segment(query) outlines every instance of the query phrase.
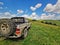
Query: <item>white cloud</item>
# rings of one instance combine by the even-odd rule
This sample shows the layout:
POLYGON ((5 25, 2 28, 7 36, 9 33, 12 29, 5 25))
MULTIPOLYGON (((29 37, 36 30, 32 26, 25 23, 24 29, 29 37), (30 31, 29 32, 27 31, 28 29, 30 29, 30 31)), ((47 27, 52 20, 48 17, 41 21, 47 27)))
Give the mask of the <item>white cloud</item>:
POLYGON ((40 16, 37 15, 36 12, 34 12, 30 15, 25 14, 20 17, 23 17, 31 19, 42 20, 55 20, 60 19, 58 15, 57 18, 55 14, 47 14, 49 15, 45 14, 45 13, 40 16))
POLYGON ((39 18, 39 16, 35 13, 37 12, 33 12, 30 16, 30 19, 34 19, 38 20, 39 18))
POLYGON ((4 3, 2 2, 0 2, 0 5, 4 5, 4 3))
POLYGON ((0 13, 0 18, 9 18, 17 16, 14 14, 9 13, 11 12, 3 12, 5 13, 0 13))
POLYGON ((41 14, 41 16, 39 16, 35 13, 37 12, 33 12, 31 15, 25 14, 21 16, 18 17, 23 17, 31 19, 42 20, 60 20, 60 15, 57 15, 57 16, 54 14, 48 14, 48 15, 45 13, 41 14))
POLYGON ((44 10, 44 11, 48 12, 52 12, 55 8, 55 5, 49 4, 47 4, 47 5, 44 10))
POLYGON ((30 15, 33 17, 37 16, 36 15, 36 13, 34 12, 30 15))
POLYGON ((25 14, 20 17, 30 18, 27 14, 25 14))
POLYGON ((50 19, 60 20, 60 15, 57 14, 60 14, 60 0, 58 0, 56 4, 52 5, 53 4, 47 4, 44 10, 44 11, 48 12, 52 12, 54 14, 55 12, 55 15, 51 15, 47 16, 51 18, 50 19))
POLYGON ((17 10, 17 14, 21 14, 25 11, 22 10, 17 10))
POLYGON ((34 19, 38 20, 39 18, 39 17, 34 11, 31 15, 27 15, 27 14, 22 15, 22 17, 29 18, 30 19, 34 19))
POLYGON ((37 4, 33 7, 32 5, 30 8, 33 12, 34 11, 42 6, 42 5, 43 4, 39 3, 37 4))
POLYGON ((11 15, 10 12, 6 12, 4 13, 7 17, 7 15, 11 15))
POLYGON ((34 10, 35 12, 36 8, 31 6, 30 8, 33 12, 34 10))
POLYGON ((58 0, 58 2, 54 5, 56 5, 54 10, 53 11, 53 12, 58 13, 60 13, 60 0, 58 0))
POLYGON ((58 15, 57 17, 56 15, 56 20, 60 20, 60 15, 58 15))
POLYGON ((56 4, 55 5, 49 4, 47 4, 44 10, 44 11, 49 12, 58 13, 56 14, 60 13, 60 0, 58 0, 56 4))
POLYGON ((41 3, 37 3, 39 4, 35 5, 35 8, 39 8, 43 5, 41 3))
MULTIPOLYGON (((53 15, 50 15, 51 13, 47 16, 44 18, 50 19, 60 20, 60 14, 59 16, 60 12, 60 0, 58 0, 56 4, 52 5, 53 4, 47 4, 45 8, 44 7, 44 11, 48 13, 48 12, 52 12, 53 15), (49 18, 47 18, 47 17, 48 17, 49 18)), ((43 16, 42 15, 42 17, 43 17, 43 16)))
POLYGON ((38 16, 34 11, 30 16, 31 19, 38 19, 38 16))
POLYGON ((55 14, 50 15, 52 14, 46 15, 45 13, 41 15, 40 18, 40 19, 45 20, 55 20, 56 18, 55 14))

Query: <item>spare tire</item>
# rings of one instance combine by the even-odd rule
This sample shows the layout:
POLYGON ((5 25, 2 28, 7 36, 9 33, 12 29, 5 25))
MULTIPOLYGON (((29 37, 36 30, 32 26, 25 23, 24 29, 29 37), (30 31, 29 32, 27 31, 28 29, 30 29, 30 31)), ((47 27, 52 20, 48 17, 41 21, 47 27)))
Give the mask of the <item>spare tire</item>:
POLYGON ((4 36, 8 36, 12 34, 13 32, 14 34, 15 28, 15 23, 9 19, 1 19, 0 22, 0 35, 4 36))

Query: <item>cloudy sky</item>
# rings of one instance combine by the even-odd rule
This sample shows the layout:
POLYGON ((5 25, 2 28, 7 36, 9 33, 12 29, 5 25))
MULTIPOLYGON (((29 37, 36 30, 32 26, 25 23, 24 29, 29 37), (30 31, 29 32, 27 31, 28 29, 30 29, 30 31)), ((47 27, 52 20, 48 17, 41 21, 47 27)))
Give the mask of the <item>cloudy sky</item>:
POLYGON ((53 20, 60 20, 60 0, 0 0, 0 18, 7 18, 5 17, 12 18, 10 17, 20 16, 32 19, 40 19, 53 20))

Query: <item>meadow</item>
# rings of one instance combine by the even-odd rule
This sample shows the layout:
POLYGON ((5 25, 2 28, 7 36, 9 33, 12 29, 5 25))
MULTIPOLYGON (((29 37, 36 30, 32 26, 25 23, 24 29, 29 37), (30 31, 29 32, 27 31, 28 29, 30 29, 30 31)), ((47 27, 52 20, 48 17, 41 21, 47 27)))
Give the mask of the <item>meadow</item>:
MULTIPOLYGON (((21 40, 21 39, 15 39, 13 40, 13 39, 6 39, 6 40, 2 40, 2 41, 0 41, 0 45, 60 45, 60 21, 56 21, 57 20, 49 21, 49 22, 56 23, 57 24, 57 26, 54 25, 46 24, 45 23, 41 23, 41 21, 31 21, 31 27, 30 30, 29 29, 28 36, 24 40, 21 40)), ((47 22, 48 22, 48 21, 47 22)))

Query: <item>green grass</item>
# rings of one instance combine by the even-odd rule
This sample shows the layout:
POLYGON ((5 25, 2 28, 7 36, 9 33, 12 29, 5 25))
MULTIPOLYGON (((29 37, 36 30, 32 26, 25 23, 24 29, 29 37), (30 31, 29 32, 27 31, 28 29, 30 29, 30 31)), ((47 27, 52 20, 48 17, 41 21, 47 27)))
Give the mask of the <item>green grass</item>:
MULTIPOLYGON (((50 25, 41 23, 40 21, 32 21, 31 24, 31 29, 30 29, 27 37, 25 38, 27 39, 21 40, 20 39, 15 41, 16 40, 12 40, 8 39, 3 41, 0 41, 0 45, 60 45, 60 27, 58 26, 50 25)), ((57 24, 60 24, 60 22, 59 20, 57 24)), ((53 22, 53 21, 52 20, 52 22, 53 22)), ((56 22, 57 22, 57 21, 56 20, 56 22)))

